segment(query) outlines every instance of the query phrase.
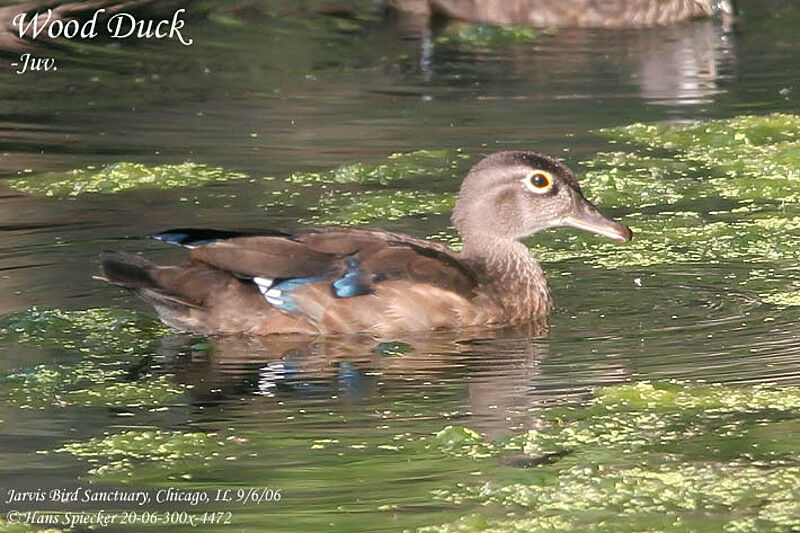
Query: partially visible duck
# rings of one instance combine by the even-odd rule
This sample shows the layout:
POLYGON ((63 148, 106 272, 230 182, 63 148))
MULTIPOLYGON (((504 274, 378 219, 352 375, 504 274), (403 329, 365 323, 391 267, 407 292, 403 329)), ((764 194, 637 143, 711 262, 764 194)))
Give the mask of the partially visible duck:
POLYGON ((618 29, 647 27, 672 24, 681 21, 696 18, 717 16, 729 24, 734 18, 732 0, 386 0, 390 6, 400 11, 426 16, 442 16, 455 19, 497 25, 512 24, 539 27, 569 27, 618 29))
POLYGON ((580 186, 569 168, 551 157, 523 151, 493 153, 474 166, 462 183, 452 220, 464 244, 460 253, 439 244, 398 233, 342 227, 305 228, 291 232, 245 233, 197 229, 178 229, 155 234, 150 237, 191 250, 189 256, 177 265, 159 266, 135 254, 105 251, 101 256, 101 279, 133 290, 154 306, 163 322, 177 329, 205 334, 317 334, 362 332, 382 336, 420 330, 518 323, 544 317, 553 305, 544 272, 520 240, 542 230, 564 225, 585 230, 625 243, 632 237, 629 228, 604 216, 583 197, 580 186))

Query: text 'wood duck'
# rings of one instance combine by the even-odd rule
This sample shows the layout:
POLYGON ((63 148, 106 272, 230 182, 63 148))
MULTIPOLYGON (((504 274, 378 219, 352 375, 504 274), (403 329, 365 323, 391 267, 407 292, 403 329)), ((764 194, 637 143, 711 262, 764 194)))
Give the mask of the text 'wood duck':
POLYGON ((423 330, 517 323, 545 316, 553 306, 545 274, 519 239, 549 228, 568 225, 622 242, 632 239, 631 229, 604 216, 583 197, 579 184, 570 169, 553 158, 531 152, 511 151, 492 154, 474 166, 462 183, 452 220, 464 243, 460 254, 440 244, 397 233, 342 227, 305 228, 292 232, 245 233, 198 229, 176 229, 150 237, 191 250, 189 257, 174 266, 159 266, 131 253, 105 252, 101 255, 101 279, 136 291, 152 305, 164 323, 178 329, 202 334, 367 333, 379 336, 423 330))

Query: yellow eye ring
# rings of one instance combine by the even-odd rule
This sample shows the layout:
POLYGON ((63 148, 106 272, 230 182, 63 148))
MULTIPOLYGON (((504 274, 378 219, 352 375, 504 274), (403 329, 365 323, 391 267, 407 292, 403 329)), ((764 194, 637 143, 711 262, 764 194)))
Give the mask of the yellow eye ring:
POLYGON ((523 182, 530 191, 538 194, 542 194, 547 192, 553 188, 553 180, 552 176, 549 172, 542 170, 535 170, 526 176, 523 182))

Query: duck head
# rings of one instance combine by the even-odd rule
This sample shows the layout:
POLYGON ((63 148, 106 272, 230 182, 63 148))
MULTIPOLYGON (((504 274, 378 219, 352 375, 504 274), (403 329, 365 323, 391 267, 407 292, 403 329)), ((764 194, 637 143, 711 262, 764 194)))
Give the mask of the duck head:
POLYGON ((588 231, 621 242, 629 241, 633 234, 628 227, 605 216, 583 196, 580 186, 569 168, 552 157, 525 151, 506 151, 489 155, 473 167, 462 184, 452 218, 453 223, 463 238, 465 252, 473 244, 487 245, 487 241, 518 240, 545 229, 566 226, 588 231))

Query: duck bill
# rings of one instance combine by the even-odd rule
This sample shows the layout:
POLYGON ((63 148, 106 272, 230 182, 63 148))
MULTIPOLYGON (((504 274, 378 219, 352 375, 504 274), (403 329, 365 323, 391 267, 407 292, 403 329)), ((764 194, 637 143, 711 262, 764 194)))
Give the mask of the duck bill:
POLYGON ((563 225, 587 231, 620 242, 626 242, 632 239, 632 232, 628 227, 613 220, 605 216, 594 206, 583 198, 576 195, 576 206, 572 213, 561 221, 563 225))

